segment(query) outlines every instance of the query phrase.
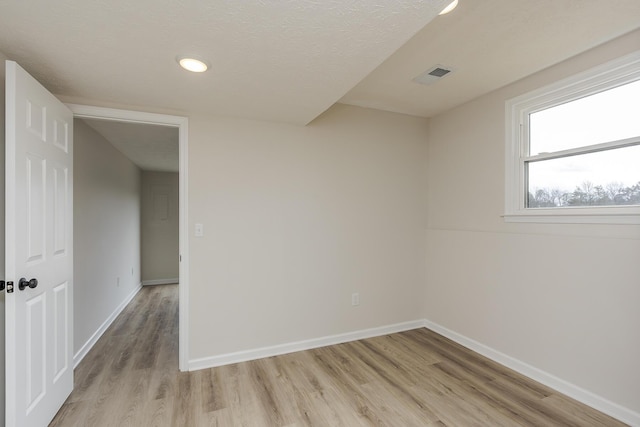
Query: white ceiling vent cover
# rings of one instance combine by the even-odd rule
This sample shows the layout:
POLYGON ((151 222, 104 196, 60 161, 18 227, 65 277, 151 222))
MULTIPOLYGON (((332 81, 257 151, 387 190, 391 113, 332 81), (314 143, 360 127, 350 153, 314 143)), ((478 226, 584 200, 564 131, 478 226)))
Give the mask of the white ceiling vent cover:
POLYGON ((411 81, 421 84, 427 85, 432 84, 437 81, 446 76, 450 75, 454 70, 450 67, 439 65, 437 65, 420 74, 411 81))

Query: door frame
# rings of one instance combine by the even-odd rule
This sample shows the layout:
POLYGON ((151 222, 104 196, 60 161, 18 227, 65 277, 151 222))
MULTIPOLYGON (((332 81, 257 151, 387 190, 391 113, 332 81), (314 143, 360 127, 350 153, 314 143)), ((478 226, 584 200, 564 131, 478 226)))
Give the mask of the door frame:
POLYGON ((160 125, 178 128, 179 134, 179 253, 180 259, 179 268, 179 371, 188 371, 188 364, 189 358, 188 354, 189 344, 188 326, 189 288, 189 260, 188 205, 188 117, 159 114, 146 112, 117 109, 75 104, 65 104, 73 113, 74 118, 83 118, 107 120, 121 122, 160 125))

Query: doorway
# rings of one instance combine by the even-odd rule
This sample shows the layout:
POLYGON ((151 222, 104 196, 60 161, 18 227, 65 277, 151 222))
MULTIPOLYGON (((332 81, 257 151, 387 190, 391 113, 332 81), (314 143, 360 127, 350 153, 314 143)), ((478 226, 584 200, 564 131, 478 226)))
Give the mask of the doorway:
POLYGON ((69 109, 74 113, 74 119, 97 120, 108 121, 126 124, 136 124, 155 125, 161 127, 177 129, 178 135, 178 216, 178 253, 179 261, 178 268, 179 290, 179 369, 185 372, 188 368, 188 310, 188 246, 187 185, 187 151, 188 119, 184 117, 98 107, 72 104, 68 104, 69 109))

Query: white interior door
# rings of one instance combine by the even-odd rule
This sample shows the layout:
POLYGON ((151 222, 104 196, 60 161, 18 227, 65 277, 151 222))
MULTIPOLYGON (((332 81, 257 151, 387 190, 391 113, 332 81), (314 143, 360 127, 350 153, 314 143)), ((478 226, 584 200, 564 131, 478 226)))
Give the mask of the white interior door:
POLYGON ((73 389, 72 336, 73 220, 72 165, 73 116, 71 112, 15 62, 6 61, 6 279, 13 282, 13 293, 7 285, 6 305, 6 427, 47 426, 73 389))

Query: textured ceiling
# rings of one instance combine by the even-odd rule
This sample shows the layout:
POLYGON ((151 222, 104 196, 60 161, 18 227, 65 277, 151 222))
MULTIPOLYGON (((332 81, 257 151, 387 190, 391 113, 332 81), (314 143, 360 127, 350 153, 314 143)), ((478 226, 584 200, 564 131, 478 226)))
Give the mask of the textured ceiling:
POLYGON ((434 20, 341 99, 343 103, 425 117, 429 117, 496 89, 640 27, 640 0, 460 0, 458 7, 452 12, 434 20), (436 64, 452 67, 454 72, 436 83, 426 86, 415 84, 412 79, 436 64))
POLYGON ((0 2, 0 51, 19 63, 54 94, 103 102, 188 112, 194 112, 305 124, 326 110, 436 16, 450 0, 218 0, 204 1, 182 0, 44 0, 6 1, 0 2), (195 55, 211 61, 212 69, 205 74, 190 74, 177 67, 176 55, 195 55))
POLYGON ((117 149, 143 170, 167 172, 179 172, 179 154, 178 129, 174 127, 136 123, 117 122, 110 120, 88 119, 76 119, 84 122, 99 133, 117 149))
MULTIPOLYGON (((460 0, 458 8, 448 15, 435 16, 451 0, 90 0, 0 0, 0 49, 66 101, 189 114, 194 113, 305 124, 337 102, 426 117, 430 117, 640 27, 640 0, 460 0), (212 69, 204 74, 189 74, 178 67, 174 57, 189 54, 200 56, 212 63, 212 69), (454 68, 453 73, 431 86, 420 86, 411 80, 437 63, 454 68)), ((133 152, 152 145, 145 134, 126 126, 119 130, 114 123, 91 124, 115 144, 133 144, 133 152), (140 143, 131 142, 134 134, 140 143)), ((164 157, 166 148, 152 148, 142 158, 164 157)), ((168 166, 160 161, 155 167, 137 159, 141 168, 163 170, 168 166)), ((161 147, 166 136, 157 136, 161 147)))

